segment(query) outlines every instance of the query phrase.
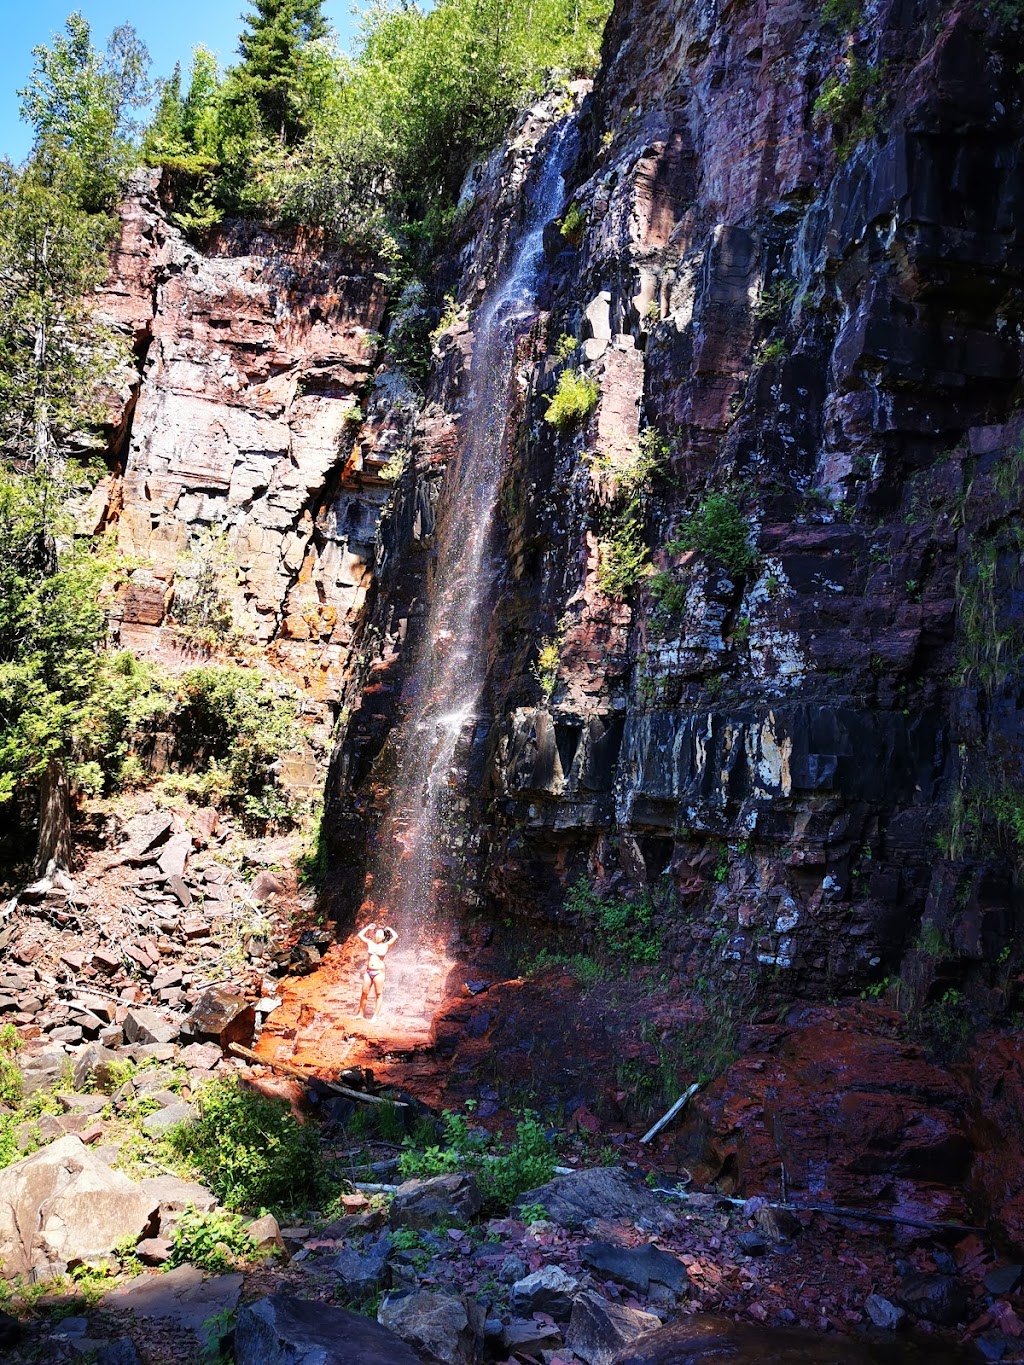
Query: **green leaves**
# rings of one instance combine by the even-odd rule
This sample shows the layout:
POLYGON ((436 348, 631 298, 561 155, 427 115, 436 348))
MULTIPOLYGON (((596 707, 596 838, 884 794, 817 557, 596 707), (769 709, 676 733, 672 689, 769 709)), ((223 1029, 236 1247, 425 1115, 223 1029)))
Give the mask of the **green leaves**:
POLYGON ((230 1209, 294 1209, 319 1197, 325 1176, 321 1161, 316 1127, 299 1123, 286 1101, 270 1098, 227 1078, 211 1082, 199 1095, 197 1118, 172 1130, 169 1140, 176 1152, 192 1161, 219 1199, 230 1209))

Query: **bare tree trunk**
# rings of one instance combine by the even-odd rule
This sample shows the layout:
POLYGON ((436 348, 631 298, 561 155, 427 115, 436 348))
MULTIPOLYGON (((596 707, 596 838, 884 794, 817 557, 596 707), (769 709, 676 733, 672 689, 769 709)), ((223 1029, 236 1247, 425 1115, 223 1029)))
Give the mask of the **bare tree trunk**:
POLYGON ((39 827, 35 870, 38 875, 51 875, 54 870, 70 868, 72 850, 70 820, 70 793, 66 770, 61 760, 51 759, 39 780, 39 827))

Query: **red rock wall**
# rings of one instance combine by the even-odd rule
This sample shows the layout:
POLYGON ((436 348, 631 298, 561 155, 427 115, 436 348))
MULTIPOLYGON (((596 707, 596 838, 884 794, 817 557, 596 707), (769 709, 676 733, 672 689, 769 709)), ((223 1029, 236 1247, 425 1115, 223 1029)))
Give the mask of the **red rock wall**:
MULTIPOLYGON (((1010 883, 1013 838, 984 794, 1021 788, 1021 730, 1011 658, 1020 653, 1016 394, 1021 370, 1020 100, 1014 75, 1021 42, 978 9, 872 2, 851 27, 788 0, 744 4, 619 0, 608 28, 603 65, 581 119, 581 145, 568 195, 587 216, 577 244, 550 231, 551 264, 530 357, 523 357, 524 417, 503 497, 502 582, 491 634, 493 725, 467 761, 481 847, 477 887, 495 914, 558 919, 566 882, 584 870, 611 888, 647 884, 666 907, 662 923, 676 970, 769 971, 782 988, 830 992, 894 973, 924 927, 929 949, 914 960, 922 993, 971 977, 984 989, 988 959, 1010 940, 1018 909, 1010 883), (629 604, 611 602, 597 588, 602 466, 619 466, 648 424, 672 444, 671 464, 647 500, 645 533, 656 567, 673 573, 685 603, 665 612, 642 585, 629 604), (709 489, 726 490, 749 517, 756 566, 734 575, 712 557, 665 549, 709 489), (552 354, 560 333, 574 334, 603 389, 599 413, 573 438, 541 421, 559 366, 552 354), (870 92, 831 128, 815 117, 814 100, 852 52, 870 92), (540 641, 559 635, 562 661, 551 701, 542 699, 534 668, 540 641), (986 626, 971 625, 979 593, 989 608, 986 626)), ((387 734, 401 686, 383 676, 340 749, 331 794, 341 848, 353 857, 365 836, 367 811, 387 799, 387 734)), ((460 299, 470 305, 515 212, 484 173, 462 230, 460 299)), ((446 344, 436 398, 457 411, 466 328, 446 344)), ((416 564, 373 616, 387 635, 386 611, 415 622, 416 564)), ((391 661, 400 674, 402 645, 392 629, 391 661)))

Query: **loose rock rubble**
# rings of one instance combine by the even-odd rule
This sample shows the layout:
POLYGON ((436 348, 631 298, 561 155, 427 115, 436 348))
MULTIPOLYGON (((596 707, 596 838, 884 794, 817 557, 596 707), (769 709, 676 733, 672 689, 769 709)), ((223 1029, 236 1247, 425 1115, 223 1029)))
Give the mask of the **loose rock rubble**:
POLYGON ((58 873, 30 884, 0 907, 0 1022, 13 1022, 28 1041, 62 1047, 67 1052, 88 1041, 107 1047, 211 1039, 249 1043, 280 1003, 280 977, 315 967, 321 953, 315 942, 324 932, 293 930, 288 914, 296 909, 293 885, 263 868, 249 884, 243 871, 247 845, 216 811, 201 809, 182 814, 156 807, 143 797, 123 821, 111 816, 106 833, 109 849, 91 854, 80 874, 58 873))

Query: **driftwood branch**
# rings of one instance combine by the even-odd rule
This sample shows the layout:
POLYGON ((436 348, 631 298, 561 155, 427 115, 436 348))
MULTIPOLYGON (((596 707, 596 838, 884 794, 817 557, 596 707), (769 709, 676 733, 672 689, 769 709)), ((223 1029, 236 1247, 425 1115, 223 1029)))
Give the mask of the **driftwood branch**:
POLYGON ((641 1144, 646 1144, 672 1120, 682 1109, 699 1088, 699 1082, 694 1082, 674 1103, 662 1118, 658 1120, 640 1140, 641 1144))
POLYGON ((236 1042, 228 1045, 228 1052, 252 1063, 264 1066, 305 1082, 313 1081, 334 1093, 359 1102, 374 1105, 392 1105, 396 1108, 403 1109, 409 1107, 406 1103, 389 1099, 359 1091, 335 1082, 328 1081, 286 1063, 263 1058, 253 1051, 236 1042))

